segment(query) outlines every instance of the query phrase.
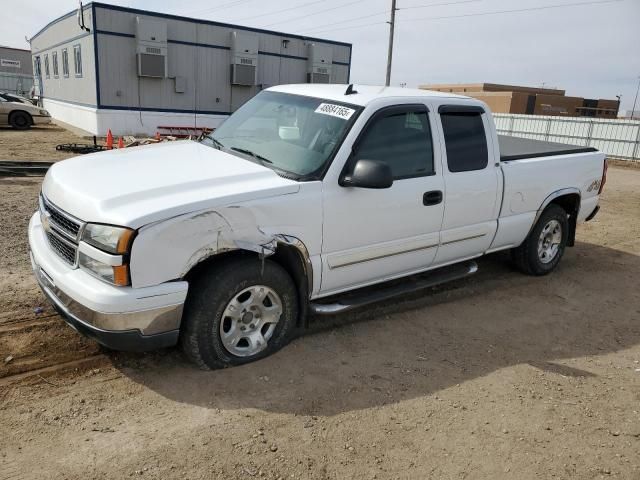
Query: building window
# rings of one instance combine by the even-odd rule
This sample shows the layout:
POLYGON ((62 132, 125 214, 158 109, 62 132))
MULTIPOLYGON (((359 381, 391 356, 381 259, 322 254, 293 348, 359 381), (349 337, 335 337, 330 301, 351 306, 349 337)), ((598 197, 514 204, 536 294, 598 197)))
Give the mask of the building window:
POLYGON ((68 51, 66 48, 62 50, 62 68, 64 78, 69 76, 69 66, 68 55, 68 51))
POLYGON ((36 56, 34 59, 34 72, 37 78, 41 76, 41 71, 40 56, 36 56))
POLYGON ((74 51, 74 60, 75 76, 77 77, 81 77, 82 75, 82 67, 81 46, 79 45, 74 45, 73 49, 74 51))
POLYGON ((446 114, 442 113, 441 120, 444 134, 448 168, 450 172, 462 172, 485 169, 488 164, 488 152, 487 141, 481 114, 477 113, 456 113, 446 114))
POLYGON ((50 74, 49 57, 47 53, 44 57, 44 61, 45 75, 47 79, 50 78, 50 74))
POLYGON ((55 52, 52 52, 52 62, 53 72, 54 78, 58 78, 59 74, 58 63, 58 55, 57 51, 53 51, 55 52))

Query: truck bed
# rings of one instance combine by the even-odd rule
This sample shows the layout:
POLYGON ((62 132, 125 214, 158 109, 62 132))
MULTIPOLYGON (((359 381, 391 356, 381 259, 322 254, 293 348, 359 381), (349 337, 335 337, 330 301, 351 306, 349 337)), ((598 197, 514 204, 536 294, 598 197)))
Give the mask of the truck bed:
POLYGON ((584 147, 573 145, 509 136, 498 135, 498 139, 500 152, 500 160, 503 162, 520 160, 537 157, 554 156, 598 151, 591 147, 584 147))

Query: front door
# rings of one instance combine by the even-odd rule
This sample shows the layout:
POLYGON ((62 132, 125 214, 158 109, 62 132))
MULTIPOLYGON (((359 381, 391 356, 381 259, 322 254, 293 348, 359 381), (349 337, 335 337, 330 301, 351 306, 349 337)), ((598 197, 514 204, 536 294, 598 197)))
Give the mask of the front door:
POLYGON ((444 209, 444 184, 440 163, 440 146, 438 142, 434 145, 432 120, 426 106, 422 104, 386 106, 372 114, 355 143, 350 157, 346 164, 347 169, 359 159, 377 160, 387 162, 394 176, 394 184, 388 189, 372 189, 340 186, 337 181, 325 179, 323 198, 324 209, 321 295, 328 295, 358 286, 370 284, 426 269, 431 265, 437 252, 444 209))

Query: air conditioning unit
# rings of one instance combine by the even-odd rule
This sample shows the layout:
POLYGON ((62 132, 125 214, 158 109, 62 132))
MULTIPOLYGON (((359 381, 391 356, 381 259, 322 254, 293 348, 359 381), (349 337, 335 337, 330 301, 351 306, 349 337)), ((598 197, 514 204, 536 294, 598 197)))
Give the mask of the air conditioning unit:
POLYGON ((250 33, 233 31, 231 34, 231 82, 233 85, 252 86, 257 85, 258 56, 259 40, 258 36, 250 33))
POLYGON ((167 77, 167 27, 166 23, 146 19, 140 17, 136 17, 136 51, 138 76, 144 77, 163 78, 167 77))
POLYGON ((307 80, 308 83, 331 83, 332 73, 333 50, 332 47, 325 45, 320 45, 312 43, 308 45, 308 57, 307 80))

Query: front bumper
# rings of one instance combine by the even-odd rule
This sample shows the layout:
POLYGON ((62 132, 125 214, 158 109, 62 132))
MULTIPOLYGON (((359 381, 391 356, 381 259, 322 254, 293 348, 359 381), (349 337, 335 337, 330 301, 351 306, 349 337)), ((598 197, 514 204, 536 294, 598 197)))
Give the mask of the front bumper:
POLYGON ((32 117, 34 125, 49 124, 53 121, 52 120, 51 116, 37 115, 32 115, 32 117))
POLYGON ((152 287, 139 288, 110 286, 80 269, 71 267, 60 259, 49 246, 38 213, 32 217, 29 226, 29 241, 34 274, 44 294, 69 325, 85 336, 92 338, 107 347, 117 350, 142 351, 171 346, 177 343, 182 312, 188 286, 186 282, 171 282, 152 287))

